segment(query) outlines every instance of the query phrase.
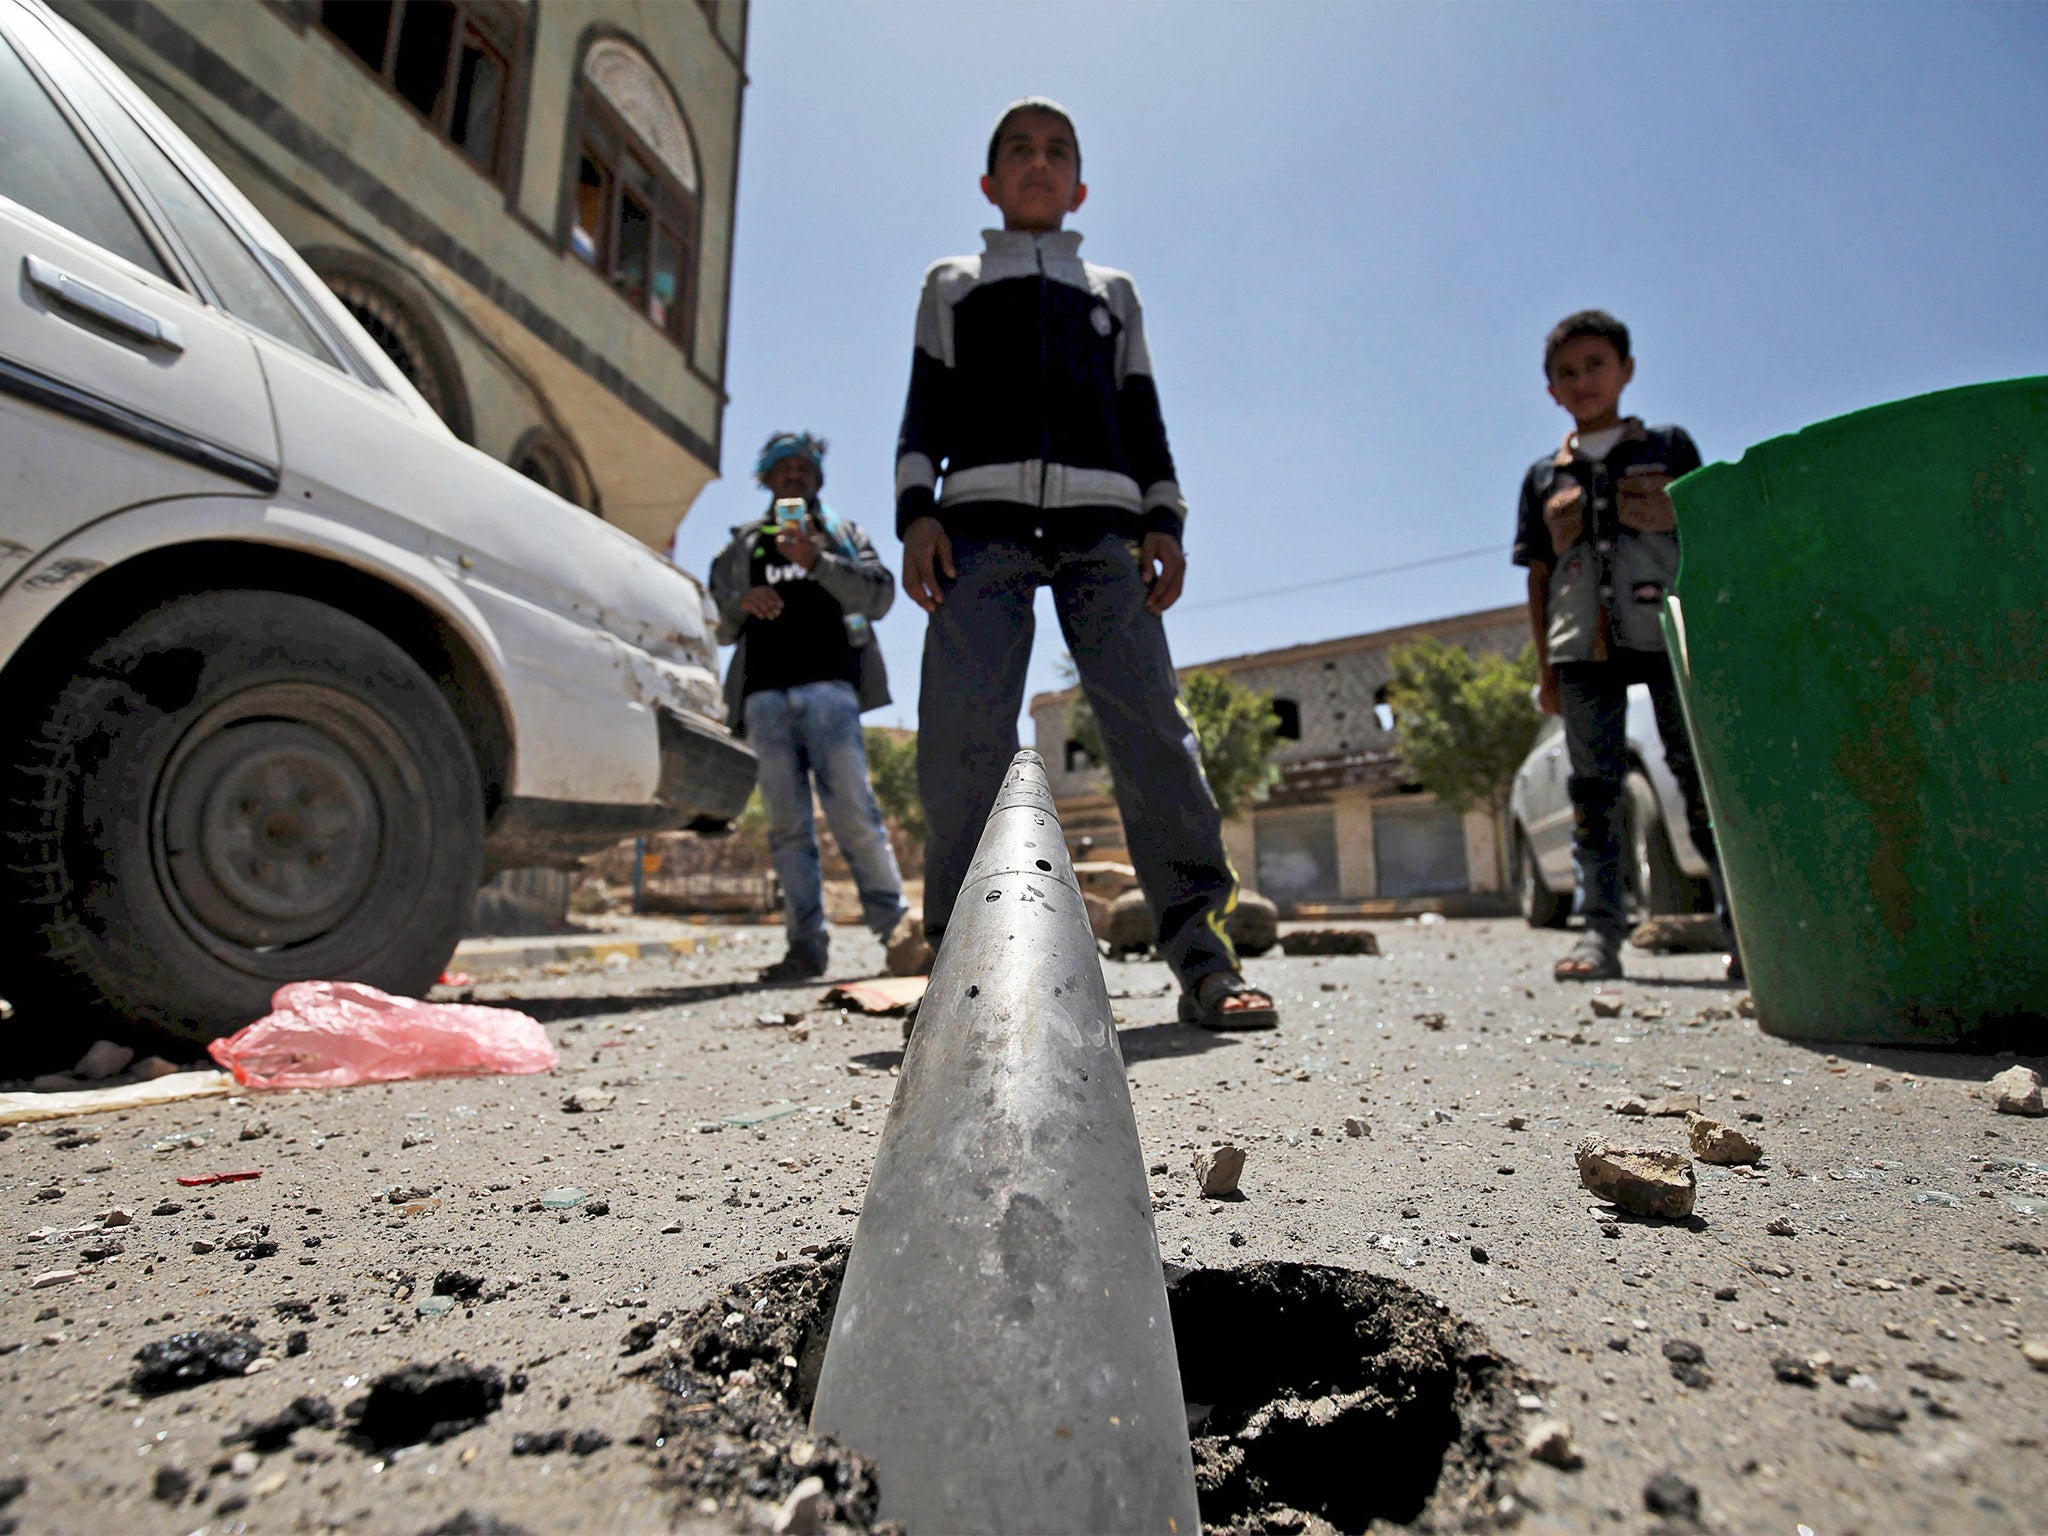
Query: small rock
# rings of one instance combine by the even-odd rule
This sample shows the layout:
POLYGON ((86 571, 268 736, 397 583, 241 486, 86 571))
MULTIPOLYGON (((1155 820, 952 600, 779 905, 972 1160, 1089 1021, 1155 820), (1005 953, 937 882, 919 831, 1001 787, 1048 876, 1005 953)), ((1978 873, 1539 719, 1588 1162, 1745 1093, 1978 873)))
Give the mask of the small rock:
POLYGON ((1713 1294, 1715 1300, 1723 1302, 1732 1302, 1738 1299, 1738 1290, 1732 1286, 1724 1286, 1716 1289, 1713 1294))
POLYGON ((1797 1229, 1790 1220, 1782 1217, 1774 1219, 1766 1225, 1765 1230, 1768 1235, 1784 1237, 1792 1237, 1797 1235, 1797 1229))
POLYGON ((890 975, 901 977, 928 975, 934 958, 934 952, 925 935, 921 916, 913 911, 900 920, 886 940, 885 965, 890 975))
POLYGON ((178 1073, 182 1069, 159 1055, 151 1055, 134 1062, 131 1068, 131 1074, 139 1079, 147 1081, 178 1073))
POLYGON ((1647 1107, 1648 1116, 1655 1117, 1680 1118, 1700 1112, 1700 1099, 1696 1093, 1671 1093, 1652 1101, 1647 1107))
POLYGON ((261 1464, 258 1456, 251 1451, 237 1452, 231 1459, 229 1471, 236 1477, 245 1479, 251 1476, 257 1471, 261 1464))
POLYGON ((1704 1162, 1717 1165, 1743 1165, 1756 1163, 1762 1155, 1761 1144, 1739 1131, 1695 1111, 1687 1115, 1687 1131, 1694 1155, 1704 1162))
POLYGON ((162 1200, 152 1210, 151 1215, 156 1216, 168 1216, 175 1215, 181 1212, 183 1208, 182 1204, 169 1200, 162 1200))
POLYGON ((1528 1122, 1524 1116, 1518 1115, 1511 1115, 1506 1122, 1506 1127, 1509 1131, 1518 1132, 1526 1129, 1528 1122))
POLYGON ((1530 1458, 1563 1470, 1574 1470, 1584 1465, 1584 1457, 1576 1446, 1571 1427, 1566 1421, 1554 1418, 1544 1418, 1531 1425, 1524 1437, 1524 1450, 1530 1458))
POLYGON ((137 1392, 156 1394, 192 1387, 217 1378, 242 1376, 259 1357, 263 1345, 253 1334, 217 1329, 203 1329, 181 1333, 142 1347, 136 1354, 137 1365, 131 1379, 137 1392))
POLYGON ((2044 1106, 2041 1077, 2033 1068, 2016 1065, 1995 1075, 1987 1085, 1998 1113, 2028 1116, 2041 1116, 2048 1113, 2048 1106, 2044 1106))
POLYGON ((1663 1343, 1661 1351, 1670 1366, 1672 1376, 1688 1387, 1703 1389, 1711 1384, 1713 1378, 1704 1370, 1705 1354, 1701 1346, 1691 1340, 1673 1339, 1663 1343))
POLYGON ((1625 1117, 1639 1118, 1647 1116, 1650 1108, 1641 1098, 1629 1097, 1614 1105, 1614 1112, 1625 1117))
POLYGON ((1443 1031, 1447 1026, 1447 1018, 1442 1012, 1425 1012, 1414 1015, 1414 1021, 1433 1031, 1443 1031))
POLYGON ((114 1208, 102 1214, 99 1220, 102 1229, 113 1229, 131 1225, 134 1219, 133 1212, 123 1208, 114 1208))
POLYGON ((1372 932, 1364 929, 1339 929, 1326 928, 1299 930, 1282 935, 1278 941, 1284 954, 1291 956, 1378 955, 1380 951, 1376 937, 1372 932))
POLYGON ((244 1443, 254 1451, 265 1453, 276 1451, 291 1443, 294 1435, 301 1429, 312 1427, 326 1429, 332 1428, 337 1421, 336 1411, 326 1397, 303 1395, 296 1398, 283 1410, 267 1419, 244 1424, 241 1429, 225 1437, 227 1443, 244 1443))
POLYGON ((264 1138, 271 1134, 271 1128, 266 1121, 257 1121, 240 1127, 237 1138, 238 1141, 251 1141, 264 1138))
POLYGON ((359 1437, 372 1446, 384 1448, 445 1440, 483 1421, 498 1409, 504 1392, 504 1380, 498 1370, 451 1359, 436 1365, 412 1364, 375 1378, 359 1409, 351 1405, 359 1437))
POLYGON ((403 1205, 430 1198, 433 1191, 423 1188, 401 1186, 388 1191, 385 1198, 391 1205, 403 1205))
POLYGON ((1676 1152, 1658 1148, 1620 1146, 1588 1140, 1574 1151, 1582 1184, 1589 1191, 1631 1213, 1667 1219, 1682 1219, 1693 1214, 1697 1186, 1690 1159, 1676 1152))
POLYGON ((770 1530, 780 1536, 812 1536, 822 1529, 830 1512, 830 1505, 823 1480, 816 1476, 809 1476, 799 1482, 776 1510, 770 1522, 770 1530))
POLYGON ((1645 1507, 1652 1513, 1666 1518, 1697 1523, 1699 1512, 1699 1493, 1695 1487, 1675 1473, 1665 1472, 1649 1479, 1642 1490, 1645 1507))
POLYGON ((61 1269, 44 1272, 35 1276, 31 1282, 31 1289, 43 1289, 67 1283, 77 1278, 79 1272, 75 1269, 61 1269))
POLYGON ((95 1042, 84 1054, 72 1070, 73 1075, 92 1081, 102 1080, 120 1073, 135 1060, 134 1049, 103 1039, 95 1042))
POLYGON ((1816 1370, 1811 1362, 1789 1355, 1781 1355, 1773 1359, 1771 1363, 1773 1373, 1778 1382, 1810 1388, 1817 1386, 1816 1370))
MULTIPOLYGON (((590 1090, 579 1090, 570 1094, 563 1100, 561 1108, 564 1113, 597 1113, 612 1108, 616 1100, 616 1093, 590 1090)), ((780 1015, 775 1018, 780 1022, 780 1015)))
POLYGON ((151 1491, 153 1499, 173 1505, 182 1503, 191 1491, 192 1481, 190 1474, 181 1468, 168 1465, 160 1465, 154 1474, 151 1491))
POLYGON ((409 1150, 417 1147, 434 1145, 435 1139, 432 1131, 411 1131, 404 1134, 401 1141, 401 1148, 409 1150))
POLYGON ((1595 993, 1588 1000, 1590 1010, 1596 1018, 1615 1018, 1620 1016, 1624 1009, 1624 1002, 1619 996, 1611 996, 1595 993))
POLYGON ((1840 1415, 1844 1422, 1864 1432, 1897 1434, 1901 1423, 1909 1416, 1907 1410, 1896 1405, 1883 1403, 1860 1403, 1843 1410, 1840 1415))
POLYGON ((1470 1256, 1473 1261, 1480 1264, 1487 1264, 1490 1259, 1486 1249, 1482 1245, 1472 1244, 1469 1250, 1470 1256))
POLYGON ((190 1246, 190 1251, 196 1255, 204 1255, 217 1251, 218 1244, 206 1239, 195 1239, 190 1246))
POLYGON ((2048 1372, 2048 1338, 2029 1339, 2021 1345, 2021 1352, 2030 1367, 2034 1370, 2048 1372))
POLYGON ((1245 1153, 1234 1145, 1224 1144, 1198 1153, 1194 1160, 1194 1168, 1202 1196, 1210 1198, 1218 1198, 1237 1193, 1245 1159, 1245 1153))
POLYGON ((1346 1137, 1371 1137, 1371 1129, 1369 1123, 1361 1116, 1349 1116, 1344 1119, 1342 1127, 1346 1137))
POLYGON ((33 1078, 30 1085, 32 1092, 65 1092, 76 1091, 80 1086, 80 1080, 68 1073, 44 1073, 33 1078))

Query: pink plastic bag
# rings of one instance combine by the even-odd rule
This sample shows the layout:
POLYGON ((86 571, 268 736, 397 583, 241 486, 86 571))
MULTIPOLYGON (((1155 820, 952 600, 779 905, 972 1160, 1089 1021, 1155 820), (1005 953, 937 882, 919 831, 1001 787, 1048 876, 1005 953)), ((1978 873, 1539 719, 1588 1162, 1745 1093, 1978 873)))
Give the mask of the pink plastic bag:
POLYGON ((434 1077, 535 1073, 553 1070, 559 1058, 540 1025, 528 1016, 512 1010, 470 1005, 438 1005, 390 995, 366 984, 310 981, 284 985, 272 997, 273 1012, 232 1035, 209 1043, 209 1054, 243 1086, 267 1089, 327 1088, 434 1077))

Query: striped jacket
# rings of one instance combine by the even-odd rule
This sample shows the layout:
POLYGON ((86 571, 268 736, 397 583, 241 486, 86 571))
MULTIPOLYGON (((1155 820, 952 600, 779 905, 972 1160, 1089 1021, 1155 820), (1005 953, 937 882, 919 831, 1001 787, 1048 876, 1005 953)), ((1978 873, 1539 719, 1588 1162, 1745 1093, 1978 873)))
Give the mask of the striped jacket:
POLYGON ((985 231, 982 254, 943 259, 928 269, 918 314, 911 380, 899 441, 896 530, 936 511, 951 529, 971 524, 979 511, 1015 510, 1101 519, 1124 531, 1182 532, 1185 512, 1163 426, 1137 291, 1129 275, 1080 260, 1078 232, 985 231))

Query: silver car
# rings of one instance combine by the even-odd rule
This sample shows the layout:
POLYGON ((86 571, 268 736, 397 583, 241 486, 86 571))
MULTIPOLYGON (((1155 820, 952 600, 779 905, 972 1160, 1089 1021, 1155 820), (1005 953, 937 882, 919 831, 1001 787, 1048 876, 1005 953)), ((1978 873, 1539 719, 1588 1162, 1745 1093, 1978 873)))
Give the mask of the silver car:
POLYGON ((12 725, 0 765, 0 885, 8 912, 0 988, 58 1028, 102 1028, 111 1016, 196 1041, 249 1022, 284 980, 349 977, 412 995, 430 986, 452 950, 478 882, 493 869, 563 863, 632 833, 735 816, 754 782, 754 756, 725 730, 704 589, 633 539, 456 439, 319 279, 192 143, 80 35, 33 0, 0 3, 0 686, 12 725))
MULTIPOLYGON (((1648 689, 1638 684, 1629 690, 1626 717, 1627 750, 1631 765, 1623 801, 1628 856, 1624 865, 1624 890, 1634 916, 1712 910, 1707 866, 1690 837, 1683 796, 1667 764, 1648 689)), ((1561 719, 1547 716, 1532 748, 1515 775, 1510 800, 1511 860, 1518 905, 1531 926, 1560 927, 1572 910, 1575 887, 1572 853, 1573 809, 1568 795, 1569 769, 1561 719)))

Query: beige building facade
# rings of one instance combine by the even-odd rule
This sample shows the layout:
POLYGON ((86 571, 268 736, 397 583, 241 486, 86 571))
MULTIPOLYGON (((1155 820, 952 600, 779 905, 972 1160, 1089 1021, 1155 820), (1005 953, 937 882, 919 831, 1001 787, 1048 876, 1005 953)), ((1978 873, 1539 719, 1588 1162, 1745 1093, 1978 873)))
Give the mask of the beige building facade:
POLYGON ((732 245, 748 0, 241 0, 234 4, 57 0, 56 7, 148 92, 300 251, 412 379, 457 435, 660 550, 720 463, 732 245))
MULTIPOLYGON (((1529 639, 1525 608, 1517 605, 1366 634, 1223 659, 1180 670, 1220 672, 1273 698, 1283 737, 1273 760, 1282 777, 1269 796, 1225 824, 1226 846, 1242 880, 1295 916, 1483 911, 1506 908, 1500 829, 1483 809, 1456 814, 1410 781, 1401 756, 1398 725, 1386 703, 1391 649, 1428 636, 1481 653, 1518 654, 1529 639)), ((1065 831, 1076 857, 1123 859, 1123 836, 1106 775, 1067 734, 1072 689, 1035 696, 1031 703, 1036 749, 1044 756, 1065 831)))

